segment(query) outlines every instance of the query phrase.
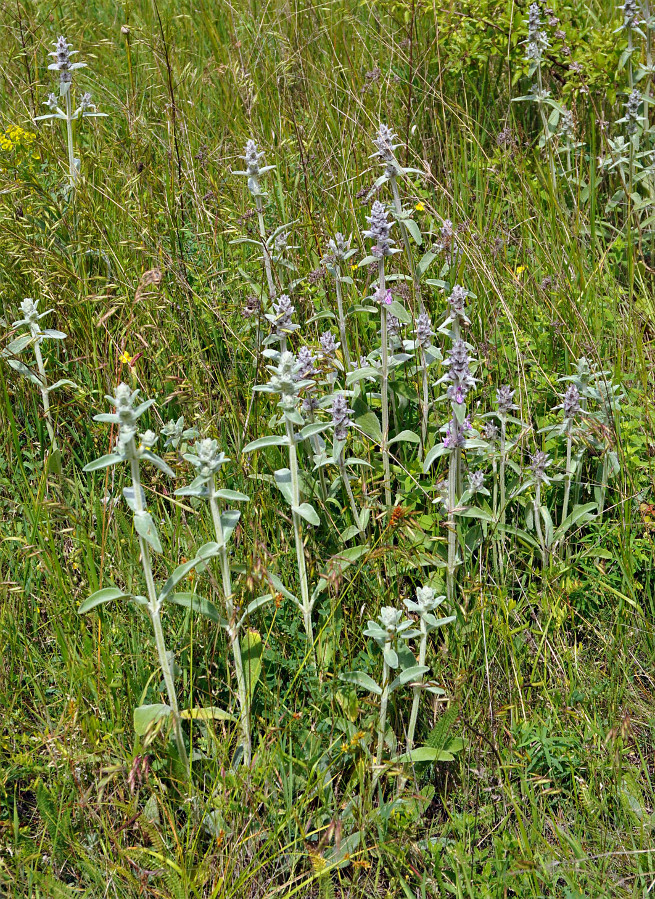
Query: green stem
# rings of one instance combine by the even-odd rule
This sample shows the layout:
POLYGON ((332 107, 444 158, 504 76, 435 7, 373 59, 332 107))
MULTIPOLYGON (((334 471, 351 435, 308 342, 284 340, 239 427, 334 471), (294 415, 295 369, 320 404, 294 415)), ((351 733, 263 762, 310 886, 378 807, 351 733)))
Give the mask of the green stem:
POLYGON ((258 216, 259 230, 262 243, 262 249, 269 296, 271 301, 275 298, 276 292, 273 277, 270 257, 266 240, 266 233, 263 209, 262 197, 258 193, 255 197, 255 203, 258 216))
POLYGON ((40 380, 40 389, 46 425, 53 452, 57 447, 50 405, 48 387, 46 374, 38 337, 38 332, 35 333, 35 329, 31 329, 32 333, 35 338, 34 349, 34 353, 40 380))
MULTIPOLYGON (((306 633, 307 641, 311 651, 311 658, 314 659, 314 639, 312 621, 312 607, 310 597, 302 533, 301 516, 292 508, 292 515, 298 571, 300 584, 303 621, 306 633)), ((292 498, 292 507, 297 508, 300 504, 300 495, 296 440, 293 429, 293 425, 285 417, 285 423, 289 449, 289 465, 291 478, 292 498)))
POLYGON ((541 551, 542 567, 546 569, 547 561, 547 550, 541 525, 541 514, 540 510, 541 506, 541 483, 537 482, 535 489, 535 498, 533 506, 535 521, 535 527, 541 551))
POLYGON ((343 309, 343 301, 341 283, 340 279, 341 273, 337 265, 336 270, 337 273, 335 281, 338 313, 340 338, 343 356, 345 373, 347 374, 351 368, 351 362, 349 352, 347 339, 346 324, 343 309))
MULTIPOLYGON (((376 759, 376 765, 381 765, 383 753, 389 693, 388 694, 390 668, 385 660, 383 663, 382 686, 382 691, 380 703, 380 708, 378 730, 378 737, 376 759)), ((389 640, 385 645, 385 651, 391 648, 391 644, 389 640)))
POLYGON ((252 759, 252 743, 250 729, 250 706, 249 695, 245 678, 239 638, 239 628, 237 622, 237 614, 234 603, 228 552, 221 520, 220 512, 215 494, 215 478, 209 480, 209 502, 215 530, 216 540, 220 547, 219 556, 223 586, 226 615, 228 623, 227 631, 233 656, 240 710, 240 726, 244 756, 244 763, 249 766, 252 759))
MULTIPOLYGON (((160 615, 160 605, 152 571, 150 548, 146 540, 138 535, 141 558, 148 594, 148 610, 151 618, 159 660, 171 710, 174 737, 177 747, 179 756, 188 778, 189 774, 189 762, 182 731, 180 714, 173 676, 164 638, 160 615)), ((127 446, 127 453, 130 463, 134 500, 135 514, 146 511, 142 493, 138 457, 134 437, 127 446)))
POLYGON ((361 533, 362 527, 359 512, 354 497, 348 473, 346 469, 344 458, 344 446, 342 446, 339 452, 338 461, 341 479, 345 489, 353 516, 355 524, 361 533))
POLYGON ((69 86, 65 96, 66 106, 67 146, 68 144, 69 169, 71 186, 75 187, 78 175, 77 169, 75 161, 73 141, 72 116, 72 107, 71 86, 69 86))
POLYGON ((419 311, 421 313, 425 312, 421 294, 419 281, 409 236, 406 226, 401 219, 402 213, 402 205, 396 176, 391 176, 390 181, 394 204, 395 211, 398 219, 401 235, 412 279, 413 288, 415 299, 418 299, 419 311))
POLYGON ((384 257, 381 257, 379 263, 379 288, 382 299, 380 304, 381 316, 381 394, 382 416, 382 439, 381 446, 383 463, 385 503, 388 507, 392 505, 391 487, 390 460, 388 447, 389 433, 389 408, 388 385, 388 349, 387 312, 384 300, 385 282, 384 257))

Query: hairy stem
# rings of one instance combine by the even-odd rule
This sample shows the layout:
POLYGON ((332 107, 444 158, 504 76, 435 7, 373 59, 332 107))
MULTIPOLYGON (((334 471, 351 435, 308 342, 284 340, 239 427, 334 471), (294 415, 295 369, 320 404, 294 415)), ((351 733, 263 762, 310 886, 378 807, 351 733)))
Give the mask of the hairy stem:
POLYGON ((234 602, 228 553, 221 520, 220 512, 215 494, 215 478, 209 481, 209 502, 215 530, 216 541, 220 545, 219 557, 224 595, 226 614, 228 625, 227 631, 233 656, 240 710, 240 726, 244 756, 244 763, 249 766, 252 759, 252 745, 250 729, 250 706, 249 695, 245 678, 239 638, 239 630, 237 622, 237 615, 234 602))
POLYGON ((346 328, 346 324, 343 309, 343 300, 341 282, 340 277, 341 273, 339 267, 336 266, 337 275, 335 280, 338 314, 340 338, 344 362, 344 367, 346 374, 351 370, 351 362, 349 353, 346 328))
POLYGON ((298 571, 300 584, 303 620, 308 644, 311 652, 311 657, 314 662, 314 639, 312 621, 312 608, 310 598, 302 532, 301 517, 294 509, 300 505, 299 473, 298 468, 296 440, 293 429, 293 425, 285 418, 285 423, 289 449, 289 465, 291 478, 292 496, 292 515, 298 571))
MULTIPOLYGON (((382 686, 382 692, 380 702, 380 707, 378 727, 378 737, 376 759, 376 764, 381 766, 383 753, 389 693, 388 694, 390 669, 385 659, 383 663, 382 686)), ((385 646, 385 651, 391 648, 391 644, 388 640, 385 646)))
POLYGON ((46 425, 53 452, 57 447, 50 405, 48 387, 46 373, 38 338, 36 338, 34 345, 34 353, 40 380, 40 389, 46 425))
MULTIPOLYGON (((159 660, 171 710, 174 737, 180 759, 188 777, 189 771, 189 762, 183 736, 178 702, 168 653, 166 647, 160 616, 160 605, 153 576, 150 549, 146 540, 138 534, 141 558, 148 594, 148 610, 151 618, 159 660)), ((141 486, 139 464, 134 438, 129 441, 127 453, 130 462, 135 510, 136 514, 146 511, 141 486)))
MULTIPOLYGON (((381 446, 383 462, 385 503, 389 507, 392 501, 391 488, 390 460, 388 447, 389 433, 389 408, 388 385, 388 348, 387 315, 386 305, 383 298, 380 305, 381 313, 381 394, 382 416, 382 442, 381 446)), ((381 257, 379 263, 379 285, 380 293, 383 294, 385 287, 384 257, 381 257)))

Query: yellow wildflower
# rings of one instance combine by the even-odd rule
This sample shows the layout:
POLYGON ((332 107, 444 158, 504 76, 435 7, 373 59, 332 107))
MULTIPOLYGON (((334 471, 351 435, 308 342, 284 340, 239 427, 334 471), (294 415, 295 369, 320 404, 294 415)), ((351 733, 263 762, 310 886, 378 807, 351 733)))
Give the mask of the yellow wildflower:
POLYGON ((525 265, 520 265, 515 269, 514 276, 518 278, 525 271, 526 267, 525 265))
POLYGON ((124 364, 131 365, 134 357, 130 356, 126 350, 125 350, 119 358, 119 362, 124 364))
POLYGON ((415 206, 415 210, 419 212, 423 212, 425 209, 423 202, 419 201, 415 206))

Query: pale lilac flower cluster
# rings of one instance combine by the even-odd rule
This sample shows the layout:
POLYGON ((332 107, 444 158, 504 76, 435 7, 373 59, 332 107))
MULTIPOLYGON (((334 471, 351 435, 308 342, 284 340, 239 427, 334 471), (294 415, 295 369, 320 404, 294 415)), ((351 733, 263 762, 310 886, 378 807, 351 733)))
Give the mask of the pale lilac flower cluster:
POLYGON ((470 360, 467 343, 460 339, 456 339, 448 353, 448 357, 444 362, 444 366, 448 367, 447 380, 451 382, 447 390, 447 396, 450 401, 460 405, 464 403, 469 392, 476 382, 470 370, 470 360))
POLYGON ((416 339, 419 346, 424 350, 428 349, 431 344, 431 339, 433 335, 432 325, 429 315, 425 312, 419 314, 415 331, 416 339))
POLYGON ((529 9, 528 26, 528 35, 526 57, 529 61, 540 62, 544 53, 547 49, 549 45, 548 37, 546 33, 540 29, 541 19, 539 4, 535 2, 531 4, 529 9))
POLYGON ((511 389, 510 385, 505 385, 496 390, 496 403, 500 416, 506 416, 512 411, 518 409, 518 406, 513 402, 513 398, 516 391, 511 389))
POLYGON ((348 407, 347 401, 343 394, 335 394, 333 397, 331 410, 335 439, 339 441, 345 441, 347 437, 347 431, 351 424, 350 414, 353 410, 348 407))
POLYGON ((379 258, 391 255, 393 246, 395 242, 389 235, 393 222, 388 222, 388 214, 384 205, 380 202, 376 200, 372 205, 370 217, 366 217, 370 226, 368 230, 364 231, 364 236, 376 242, 371 251, 373 255, 379 258))

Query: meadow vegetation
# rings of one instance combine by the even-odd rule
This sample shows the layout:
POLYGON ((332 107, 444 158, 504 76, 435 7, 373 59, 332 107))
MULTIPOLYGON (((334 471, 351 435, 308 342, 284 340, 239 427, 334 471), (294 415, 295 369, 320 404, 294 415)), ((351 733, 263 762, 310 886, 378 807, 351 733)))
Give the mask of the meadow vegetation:
POLYGON ((549 6, 506 0, 245 0, 211 3, 206 0, 3 0, 0 13, 0 892, 8 897, 423 899, 430 897, 648 897, 655 886, 655 616, 652 386, 655 270, 655 18, 647 1, 569 0, 549 6))

